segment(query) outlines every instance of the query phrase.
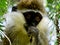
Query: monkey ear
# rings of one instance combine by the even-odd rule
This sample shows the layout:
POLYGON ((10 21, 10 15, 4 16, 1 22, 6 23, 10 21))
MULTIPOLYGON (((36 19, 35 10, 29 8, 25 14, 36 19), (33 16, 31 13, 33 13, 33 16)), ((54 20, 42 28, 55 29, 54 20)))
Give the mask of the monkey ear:
POLYGON ((13 6, 12 9, 12 11, 17 11, 17 6, 13 6))

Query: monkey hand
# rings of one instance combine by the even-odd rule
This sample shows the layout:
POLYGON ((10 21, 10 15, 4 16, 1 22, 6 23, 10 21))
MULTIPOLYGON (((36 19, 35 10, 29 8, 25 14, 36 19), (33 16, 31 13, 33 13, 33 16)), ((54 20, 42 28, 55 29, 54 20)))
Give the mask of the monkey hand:
POLYGON ((31 25, 28 29, 28 34, 33 36, 36 37, 38 36, 39 32, 39 31, 36 27, 32 26, 31 25))
POLYGON ((36 27, 32 26, 28 28, 28 34, 32 37, 36 38, 35 39, 35 45, 40 45, 41 43, 40 44, 40 39, 38 35, 39 35, 39 31, 36 27), (33 36, 31 36, 31 35, 32 35, 33 36))

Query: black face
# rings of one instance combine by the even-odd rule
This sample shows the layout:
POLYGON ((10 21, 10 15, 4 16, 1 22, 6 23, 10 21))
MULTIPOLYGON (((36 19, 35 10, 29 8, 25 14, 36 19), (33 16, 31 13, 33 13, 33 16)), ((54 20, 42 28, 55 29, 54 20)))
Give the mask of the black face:
POLYGON ((28 12, 24 12, 23 14, 25 18, 26 22, 27 25, 30 26, 37 26, 40 21, 41 21, 42 17, 42 16, 39 12, 29 11, 28 12))

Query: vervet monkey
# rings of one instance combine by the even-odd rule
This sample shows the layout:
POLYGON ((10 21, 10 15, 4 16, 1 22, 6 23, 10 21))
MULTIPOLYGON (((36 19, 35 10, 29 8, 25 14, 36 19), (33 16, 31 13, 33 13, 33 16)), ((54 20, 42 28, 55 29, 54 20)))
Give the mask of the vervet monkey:
POLYGON ((43 4, 43 0, 20 0, 20 2, 16 5, 18 6, 14 7, 16 9, 12 9, 13 12, 5 14, 3 17, 5 18, 5 23, 4 21, 5 25, 5 33, 8 38, 7 40, 7 38, 3 38, 3 45, 49 45, 48 39, 47 36, 47 31, 48 33, 47 28, 49 20, 50 19, 46 16, 46 12, 43 4))

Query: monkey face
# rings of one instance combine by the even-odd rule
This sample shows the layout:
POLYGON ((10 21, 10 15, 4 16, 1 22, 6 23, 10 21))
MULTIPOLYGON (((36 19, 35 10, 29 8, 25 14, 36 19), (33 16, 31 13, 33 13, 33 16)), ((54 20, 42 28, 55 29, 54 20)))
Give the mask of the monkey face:
MULTIPOLYGON (((37 26, 40 21, 41 21, 43 17, 42 16, 38 11, 36 12, 32 10, 28 11, 23 12, 23 16, 25 17, 26 23, 28 26, 37 26)), ((17 6, 13 6, 12 9, 12 11, 17 11, 17 6)))
POLYGON ((42 19, 42 15, 38 12, 30 11, 26 11, 28 12, 24 12, 23 14, 25 18, 26 22, 27 25, 30 26, 37 26, 38 24, 42 19))

